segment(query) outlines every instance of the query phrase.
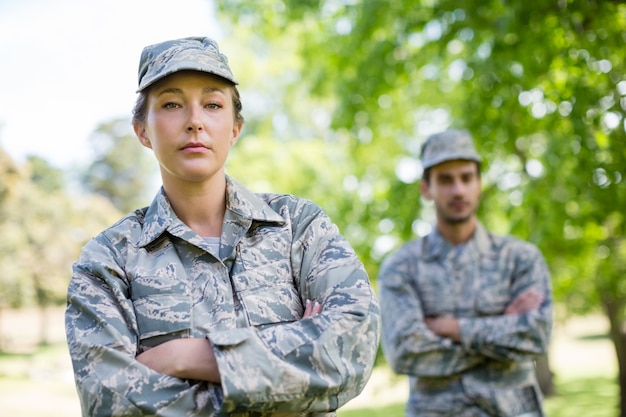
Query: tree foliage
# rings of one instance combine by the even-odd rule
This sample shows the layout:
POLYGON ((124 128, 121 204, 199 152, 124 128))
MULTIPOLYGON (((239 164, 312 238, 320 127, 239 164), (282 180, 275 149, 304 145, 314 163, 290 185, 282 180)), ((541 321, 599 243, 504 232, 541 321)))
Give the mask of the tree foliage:
POLYGON ((438 0, 268 1, 232 0, 218 3, 221 12, 237 17, 237 35, 245 28, 264 37, 271 45, 296 45, 291 49, 280 48, 283 54, 293 53, 302 60, 291 68, 290 84, 277 84, 286 89, 284 109, 321 107, 330 117, 329 132, 319 136, 333 147, 340 136, 343 141, 337 152, 348 151, 353 160, 343 178, 336 179, 323 200, 342 210, 335 218, 344 229, 359 229, 364 233, 349 236, 375 278, 380 256, 404 241, 427 231, 433 212, 418 199, 416 184, 420 176, 419 147, 428 134, 451 126, 471 131, 486 161, 481 217, 488 227, 503 233, 512 233, 538 244, 551 266, 556 298, 567 307, 567 313, 583 313, 601 306, 611 323, 611 337, 618 353, 622 391, 622 415, 626 415, 626 323, 625 244, 626 96, 626 5, 621 1, 563 0, 539 2, 472 0, 461 2, 438 0), (357 184, 357 189, 373 190, 366 198, 346 187, 346 183, 357 184))
POLYGON ((82 183, 88 192, 94 193, 103 196, 114 204, 120 211, 129 212, 137 208, 147 205, 152 197, 149 193, 155 191, 149 187, 154 181, 156 173, 156 165, 150 152, 140 145, 133 131, 129 120, 123 118, 103 122, 89 139, 94 155, 93 159, 82 175, 82 183))
POLYGON ((77 258, 83 243, 119 216, 119 212, 101 196, 75 196, 68 192, 62 171, 49 165, 43 158, 29 157, 24 165, 18 165, 0 148, 0 255, 0 308, 39 307, 42 312, 41 342, 45 344, 47 316, 44 312, 48 306, 64 304, 71 271, 71 265, 77 258))
MULTIPOLYGON (((433 217, 432 208, 419 199, 417 183, 421 175, 419 148, 428 134, 450 127, 470 129, 485 160, 483 202, 480 215, 487 226, 501 233, 512 233, 538 244, 550 264, 556 296, 569 313, 583 313, 600 306, 608 316, 619 362, 622 391, 626 385, 626 299, 625 262, 626 78, 626 6, 622 1, 558 0, 539 2, 469 0, 462 2, 447 0, 233 0, 217 2, 220 12, 238 22, 222 45, 240 82, 247 124, 229 162, 228 172, 256 191, 291 192, 314 200, 326 210, 354 246, 374 280, 382 257, 406 240, 428 232, 433 217)), ((81 177, 87 193, 79 198, 66 188, 62 174, 40 158, 31 158, 21 167, 0 151, 0 307, 62 301, 70 266, 84 242, 120 216, 106 201, 111 201, 119 210, 128 211, 147 204, 154 191, 155 161, 133 136, 128 119, 105 121, 91 137, 95 157, 81 177)))
MULTIPOLYGON (((467 128, 474 134, 487 162, 485 210, 503 232, 512 231, 539 244, 555 261, 562 257, 562 249, 581 250, 600 235, 582 236, 589 221, 602 226, 607 220, 606 211, 594 209, 605 202, 617 212, 624 205, 612 204, 616 197, 623 203, 624 131, 624 105, 626 90, 624 75, 625 8, 620 2, 566 1, 540 3, 467 1, 460 8, 458 2, 440 1, 416 2, 394 1, 291 1, 253 2, 242 0, 219 3, 222 11, 237 15, 239 26, 247 23, 251 32, 264 34, 270 45, 284 43, 283 36, 298 44, 291 52, 301 56, 301 63, 289 69, 300 73, 287 88, 285 109, 309 107, 325 99, 327 113, 332 114, 332 133, 320 137, 330 142, 342 134, 349 139, 349 151, 355 160, 353 173, 360 180, 375 183, 382 177, 387 183, 382 195, 394 203, 385 212, 364 214, 363 219, 389 217, 400 226, 393 229, 403 240, 416 232, 411 227, 419 200, 405 197, 414 193, 419 172, 409 173, 411 161, 418 165, 419 145, 429 133, 451 126, 467 128), (308 90, 311 98, 294 97, 290 91, 308 90)), ((613 235, 624 228, 618 212, 612 218, 613 235)))

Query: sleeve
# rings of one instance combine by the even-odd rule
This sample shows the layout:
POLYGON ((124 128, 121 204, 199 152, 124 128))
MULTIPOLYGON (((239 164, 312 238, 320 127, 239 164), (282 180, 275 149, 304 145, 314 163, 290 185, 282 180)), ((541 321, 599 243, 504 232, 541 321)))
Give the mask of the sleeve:
POLYGON ((163 417, 202 416, 215 416, 214 411, 219 408, 222 392, 218 384, 191 384, 181 379, 157 373, 134 359, 137 352, 137 327, 134 310, 129 297, 129 288, 125 280, 119 254, 112 243, 101 235, 85 246, 80 258, 73 268, 73 275, 69 286, 65 320, 66 333, 82 410, 82 415, 86 417, 135 416, 159 415, 163 417))
POLYGON ((213 344, 221 375, 224 394, 224 411, 235 413, 248 410, 284 413, 295 412, 326 412, 335 410, 360 393, 371 374, 379 342, 380 314, 379 305, 362 264, 351 247, 321 210, 312 204, 298 206, 298 214, 292 218, 294 239, 291 250, 293 273, 301 298, 315 300, 322 304, 322 312, 314 317, 262 327, 249 327, 210 333, 209 338, 213 344))
POLYGON ((510 294, 510 301, 523 292, 532 289, 543 293, 543 299, 539 308, 522 314, 501 315, 458 319, 461 332, 461 342, 466 349, 499 361, 516 361, 546 353, 548 349, 552 326, 553 316, 553 307, 550 275, 545 260, 537 248, 529 244, 525 244, 513 250, 512 260, 513 264, 510 294))
POLYGON ((389 257, 381 267, 378 280, 382 313, 383 331, 382 345, 386 359, 396 373, 427 377, 440 377, 453 375, 475 366, 485 360, 482 356, 447 338, 440 337, 428 329, 424 322, 423 308, 418 291, 415 285, 415 276, 418 272, 416 255, 408 245, 389 257))

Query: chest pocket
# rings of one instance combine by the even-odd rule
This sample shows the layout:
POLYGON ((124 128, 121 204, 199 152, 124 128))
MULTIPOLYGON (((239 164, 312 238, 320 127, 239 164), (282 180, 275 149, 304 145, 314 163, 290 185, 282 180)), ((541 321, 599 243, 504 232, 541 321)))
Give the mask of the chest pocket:
POLYGON ((416 292, 421 302, 424 316, 435 316, 456 315, 458 301, 456 295, 457 291, 456 287, 457 283, 452 275, 446 270, 446 266, 440 262, 436 261, 422 262, 417 263, 417 271, 413 283, 416 292))
POLYGON ((273 324, 296 321, 302 317, 304 311, 300 295, 294 280, 290 257, 291 249, 291 232, 280 227, 274 227, 262 230, 242 240, 237 247, 237 255, 231 271, 231 280, 236 297, 247 317, 248 323, 253 326, 265 327, 273 324))
POLYGON ((146 276, 135 278, 132 282, 132 299, 136 314, 140 345, 140 350, 155 346, 166 341, 188 336, 190 332, 191 322, 191 303, 185 283, 169 277, 146 276))
POLYGON ((510 300, 510 274, 499 265, 498 258, 485 258, 481 260, 477 283, 478 287, 475 290, 477 296, 475 300, 475 307, 479 316, 485 316, 498 315, 502 314, 510 300))

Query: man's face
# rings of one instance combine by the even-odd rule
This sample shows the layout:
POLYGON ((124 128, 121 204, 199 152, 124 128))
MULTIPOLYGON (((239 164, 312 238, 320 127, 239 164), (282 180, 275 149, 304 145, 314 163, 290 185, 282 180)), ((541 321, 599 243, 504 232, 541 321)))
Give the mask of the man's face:
POLYGON ((430 180, 421 182, 421 191, 424 197, 434 202, 437 214, 438 221, 449 224, 457 224, 467 222, 473 218, 478 207, 481 191, 481 182, 477 165, 474 161, 458 160, 441 163, 430 168, 430 180))

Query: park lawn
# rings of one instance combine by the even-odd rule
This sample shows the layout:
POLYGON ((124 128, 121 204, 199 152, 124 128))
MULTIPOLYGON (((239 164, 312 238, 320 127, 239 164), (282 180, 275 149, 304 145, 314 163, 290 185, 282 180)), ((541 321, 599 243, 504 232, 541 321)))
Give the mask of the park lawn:
POLYGON ((378 408, 351 409, 343 411, 341 410, 338 411, 338 417, 404 417, 404 403, 398 404, 393 404, 378 408))
MULTIPOLYGON (((62 344, 41 348, 31 352, 16 354, 0 353, 0 409, 3 415, 11 416, 18 415, 45 417, 80 417, 80 411, 66 346, 62 344)), ((583 416, 606 417, 614 417, 618 415, 618 404, 619 392, 616 378, 603 375, 578 375, 555 378, 555 384, 558 395, 548 398, 545 403, 548 417, 578 417, 583 416)), ((359 408, 348 408, 339 410, 338 417, 404 417, 404 401, 377 407, 359 408)))
POLYGON ((80 408, 71 370, 71 364, 65 343, 59 343, 48 346, 16 353, 0 352, 0 415, 5 416, 67 417, 81 417, 80 408))
MULTIPOLYGON (((547 417, 578 417, 582 416, 605 417, 615 417, 619 415, 618 408, 619 389, 615 378, 596 376, 598 377, 582 377, 571 379, 555 381, 558 394, 546 399, 545 406, 547 417)), ((404 417, 404 403, 387 405, 379 408, 375 407, 367 408, 340 410, 337 417, 404 417)))
MULTIPOLYGON (((74 384, 71 363, 65 340, 63 306, 49 312, 48 340, 52 343, 46 347, 36 348, 40 315, 37 310, 4 310, 0 316, 0 348, 10 347, 9 353, 0 351, 0 416, 80 417, 80 407, 74 384)), ((591 315, 584 317, 576 317, 556 324, 552 342, 551 363, 556 376, 555 383, 558 395, 547 399, 545 404, 548 417, 617 417, 618 413, 619 389, 616 381, 617 367, 614 349, 607 337, 609 325, 602 315, 591 315)), ((367 398, 356 399, 338 412, 338 417, 404 417, 404 403, 406 396, 406 385, 402 376, 395 375, 385 365, 381 365, 375 373, 379 376, 370 380, 367 398)))
MULTIPOLYGON (((66 381, 61 383, 53 380, 22 378, 8 378, 0 377, 0 391, 2 395, 0 406, 9 415, 36 415, 40 417, 76 417, 80 416, 74 386, 66 381)), ((574 379, 557 383, 558 395, 547 399, 545 404, 548 417, 576 417, 583 416, 606 417, 614 417, 618 415, 617 399, 618 395, 618 388, 614 378, 600 377, 574 379)), ((340 410, 337 417, 404 417, 404 403, 398 403, 380 407, 340 410)))

